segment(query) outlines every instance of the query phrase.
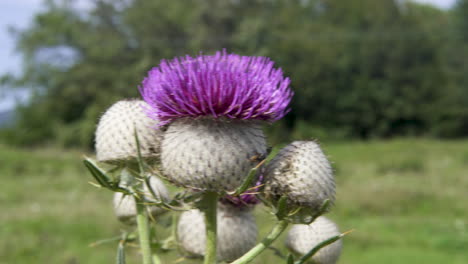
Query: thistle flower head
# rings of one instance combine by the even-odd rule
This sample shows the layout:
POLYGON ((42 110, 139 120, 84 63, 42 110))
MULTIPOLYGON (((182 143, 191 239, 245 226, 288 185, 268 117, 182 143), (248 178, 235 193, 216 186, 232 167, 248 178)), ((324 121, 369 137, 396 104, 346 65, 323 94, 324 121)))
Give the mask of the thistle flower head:
POLYGON ((211 116, 215 118, 224 117, 235 119, 275 121, 283 117, 288 111, 287 107, 293 94, 289 87, 290 82, 289 78, 285 78, 281 69, 274 69, 274 62, 265 57, 254 57, 229 54, 225 51, 210 55, 202 55, 195 57, 186 56, 168 61, 163 60, 158 67, 152 69, 142 83, 140 90, 143 98, 150 106, 147 111, 150 116, 160 121, 161 126, 182 117, 190 117, 211 116))

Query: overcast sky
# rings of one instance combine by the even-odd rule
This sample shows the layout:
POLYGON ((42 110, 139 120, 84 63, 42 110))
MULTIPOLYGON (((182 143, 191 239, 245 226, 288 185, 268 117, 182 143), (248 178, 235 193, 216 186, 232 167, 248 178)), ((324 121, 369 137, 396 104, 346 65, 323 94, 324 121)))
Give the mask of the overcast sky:
MULTIPOLYGON (((20 71, 20 56, 14 52, 14 39, 8 31, 8 26, 13 26, 19 28, 23 28, 27 27, 35 13, 41 10, 41 6, 42 0, 0 0, 0 76, 7 72, 12 73, 16 73, 20 71)), ((14 96, 5 96, 0 87, 0 112, 4 111, 13 107, 15 100, 14 96)), ((457 0, 414 0, 414 1, 432 4, 444 8, 448 8, 454 4, 457 0)), ((90 0, 76 0, 78 8, 88 8, 90 0)))

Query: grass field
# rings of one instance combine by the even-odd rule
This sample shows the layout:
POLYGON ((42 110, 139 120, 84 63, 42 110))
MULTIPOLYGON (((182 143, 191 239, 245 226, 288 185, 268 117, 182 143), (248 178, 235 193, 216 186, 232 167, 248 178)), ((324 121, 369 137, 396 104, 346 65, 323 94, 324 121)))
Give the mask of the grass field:
MULTIPOLYGON (((353 233, 345 238, 341 264, 435 263, 468 264, 468 141, 443 141, 407 139, 385 142, 330 143, 322 145, 336 167, 337 203, 329 217, 338 223, 342 231, 356 229, 353 233)), ((89 248, 91 243, 97 240, 118 236, 123 227, 114 218, 111 206, 111 195, 109 191, 97 189, 88 183, 91 178, 82 165, 80 152, 61 152, 49 149, 21 150, 0 146, 0 205, 2 209, 0 216, 0 263, 65 263, 69 264, 86 263, 114 263, 116 241, 89 248)), ((261 234, 265 234, 273 224, 272 219, 262 208, 257 208, 256 214, 261 234)), ((254 263, 284 263, 270 252, 266 252, 254 263)), ((140 263, 137 250, 129 250, 127 263, 140 263)), ((179 256, 175 253, 163 257, 164 263, 173 263, 179 256)), ((284 252, 283 241, 279 240, 274 245, 284 252)), ((158 234, 168 233, 163 227, 158 227, 158 234)), ((182 263, 197 263, 192 261, 182 261, 182 263)))

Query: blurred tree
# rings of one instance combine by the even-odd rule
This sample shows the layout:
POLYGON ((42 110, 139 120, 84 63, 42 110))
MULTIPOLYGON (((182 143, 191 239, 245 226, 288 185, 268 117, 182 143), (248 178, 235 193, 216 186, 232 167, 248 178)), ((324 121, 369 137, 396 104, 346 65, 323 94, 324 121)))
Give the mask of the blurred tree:
MULTIPOLYGON (((467 92, 460 83, 468 69, 449 45, 461 46, 460 42, 454 41, 447 45, 447 39, 455 39, 454 34, 448 34, 446 28, 451 25, 446 11, 412 3, 398 4, 393 0, 235 0, 156 1, 134 0, 96 0, 92 9, 84 11, 75 8, 72 0, 49 0, 41 13, 37 14, 31 27, 23 31, 17 31, 18 49, 25 57, 23 76, 9 80, 10 84, 31 88, 33 96, 29 104, 19 108, 20 118, 11 135, 12 141, 27 144, 55 142, 65 146, 92 146, 95 125, 100 114, 115 101, 125 97, 139 97, 137 87, 150 68, 158 64, 161 59, 188 54, 209 53, 223 48, 243 54, 269 56, 291 76, 293 87, 296 93, 292 106, 292 111, 278 129, 293 131, 296 137, 307 137, 321 135, 336 137, 386 137, 398 135, 422 135, 457 136, 466 135, 466 125, 461 125, 460 120, 466 113, 466 100, 460 97, 467 92), (456 64, 464 65, 453 74, 456 64)), ((466 16, 458 23, 461 32, 466 21, 466 16)), ((465 14, 460 4, 458 14, 465 14)))
POLYGON ((437 117, 437 119, 442 125, 438 126, 437 134, 446 137, 458 137, 468 135, 468 62, 466 59, 468 55, 468 1, 464 0, 458 0, 451 14, 450 25, 449 30, 445 34, 447 36, 447 42, 443 44, 444 50, 444 56, 447 74, 451 82, 449 87, 446 90, 448 98, 444 106, 446 110, 443 115, 437 117))
MULTIPOLYGON (((442 29, 425 22, 434 18, 420 15, 428 7, 409 3, 403 10, 392 0, 375 1, 369 0, 352 1, 324 0, 305 3, 314 3, 304 7, 301 0, 294 7, 290 2, 278 10, 280 14, 272 24, 272 32, 274 43, 268 48, 269 56, 276 58, 282 66, 290 71, 297 96, 294 102, 293 118, 300 121, 315 124, 316 127, 325 127, 328 133, 358 137, 362 138, 429 134, 437 125, 434 117, 440 115, 444 108, 433 108, 447 102, 447 92, 440 87, 446 87, 449 81, 444 70, 444 62, 442 58, 443 39, 432 37, 443 33, 442 29)), ((432 15, 443 16, 443 10, 431 9, 432 15)))

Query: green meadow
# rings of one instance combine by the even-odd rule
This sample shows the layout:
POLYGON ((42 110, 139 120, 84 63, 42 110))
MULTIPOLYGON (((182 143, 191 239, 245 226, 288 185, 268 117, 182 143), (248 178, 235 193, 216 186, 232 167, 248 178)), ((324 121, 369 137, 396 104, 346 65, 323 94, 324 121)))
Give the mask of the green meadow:
MULTIPOLYGON (((336 172, 337 198, 335 206, 328 216, 340 225, 341 231, 355 230, 345 238, 343 251, 339 264, 442 263, 460 264, 468 262, 468 141, 441 141, 418 139, 402 139, 393 141, 322 143, 323 148, 332 161, 336 172)), ((61 263, 72 264, 113 263, 116 255, 117 241, 90 246, 93 242, 118 236, 125 227, 118 223, 114 217, 112 207, 112 193, 89 184, 92 179, 81 163, 82 152, 76 151, 61 151, 53 149, 17 149, 0 145, 0 205, 2 209, 0 216, 0 263, 61 263)), ((261 236, 266 234, 275 222, 263 207, 257 207, 256 212, 261 236)), ((285 263, 270 249, 259 257, 255 263, 285 263)), ((198 263, 193 260, 186 260, 176 253, 162 256, 163 263, 198 263)), ((140 263, 138 252, 130 243, 127 253, 127 263, 140 263)), ((156 235, 162 237, 168 234, 167 218, 163 218, 156 227, 156 235)), ((282 236, 273 246, 286 255, 282 236)))

